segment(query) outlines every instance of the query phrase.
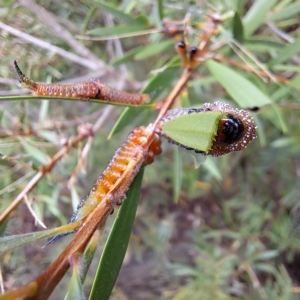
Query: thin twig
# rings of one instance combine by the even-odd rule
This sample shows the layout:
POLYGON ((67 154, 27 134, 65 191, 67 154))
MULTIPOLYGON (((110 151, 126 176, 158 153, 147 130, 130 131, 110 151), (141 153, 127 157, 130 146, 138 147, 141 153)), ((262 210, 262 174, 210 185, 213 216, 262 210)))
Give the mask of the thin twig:
POLYGON ((84 165, 84 163, 89 152, 91 148, 93 140, 93 134, 98 131, 98 130, 103 124, 105 120, 106 120, 113 110, 113 106, 109 106, 104 109, 102 116, 96 122, 92 128, 92 133, 88 138, 88 140, 82 151, 77 164, 73 171, 69 181, 68 186, 71 187, 74 183, 76 179, 76 176, 78 172, 84 165))
POLYGON ((277 27, 276 26, 274 23, 270 22, 267 23, 267 24, 270 29, 281 38, 285 41, 289 43, 293 43, 294 42, 294 38, 290 36, 281 30, 277 27))
POLYGON ((108 67, 104 62, 99 59, 87 48, 76 40, 71 33, 58 23, 56 17, 51 13, 31 0, 19 0, 18 3, 23 6, 32 11, 42 23, 46 24, 48 28, 50 28, 55 35, 66 42, 76 53, 82 57, 87 59, 95 64, 99 68, 104 68, 108 67))
MULTIPOLYGON (((53 52, 69 60, 86 67, 93 70, 97 70, 97 69, 101 68, 100 64, 94 62, 90 60, 72 53, 65 50, 35 37, 21 31, 1 22, 0 23, 0 29, 4 30, 15 36, 16 36, 28 42, 38 46, 47 50, 51 52, 53 52)), ((105 73, 105 69, 104 68, 103 73, 105 73)))
POLYGON ((25 203, 29 211, 33 217, 35 221, 35 223, 40 225, 42 228, 47 229, 47 227, 38 217, 31 206, 31 204, 30 203, 27 195, 25 195, 24 198, 25 203))
MULTIPOLYGON (((274 78, 272 73, 253 55, 236 40, 232 39, 231 41, 233 45, 237 47, 242 52, 246 54, 250 59, 256 63, 259 68, 265 72, 269 77, 269 78, 275 82, 277 81, 274 78)), ((241 58, 241 55, 232 47, 232 48, 241 58)))

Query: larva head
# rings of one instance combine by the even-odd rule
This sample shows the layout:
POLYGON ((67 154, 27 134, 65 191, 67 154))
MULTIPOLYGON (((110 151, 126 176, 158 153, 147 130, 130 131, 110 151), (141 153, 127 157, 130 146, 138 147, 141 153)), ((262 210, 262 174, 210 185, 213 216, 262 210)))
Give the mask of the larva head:
POLYGON ((206 111, 218 111, 224 113, 226 113, 226 117, 220 119, 216 136, 208 155, 217 156, 223 155, 233 151, 239 151, 247 147, 247 146, 256 136, 256 127, 254 124, 253 119, 248 112, 242 109, 234 109, 229 105, 218 101, 212 104, 206 102, 202 108, 206 111))

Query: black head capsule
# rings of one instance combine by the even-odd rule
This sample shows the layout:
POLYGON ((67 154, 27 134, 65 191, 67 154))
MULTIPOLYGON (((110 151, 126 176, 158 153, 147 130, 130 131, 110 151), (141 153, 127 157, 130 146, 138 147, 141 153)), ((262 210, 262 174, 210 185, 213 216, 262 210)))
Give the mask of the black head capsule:
POLYGON ((244 126, 242 121, 236 116, 232 114, 228 114, 226 119, 220 119, 218 131, 216 139, 220 142, 226 144, 231 144, 237 141, 243 136, 244 132, 244 126))

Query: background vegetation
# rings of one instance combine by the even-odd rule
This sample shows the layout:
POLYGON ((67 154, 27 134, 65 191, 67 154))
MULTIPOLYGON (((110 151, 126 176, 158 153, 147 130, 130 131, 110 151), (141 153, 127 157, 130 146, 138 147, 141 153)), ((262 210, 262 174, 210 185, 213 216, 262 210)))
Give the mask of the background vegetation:
MULTIPOLYGON (((136 31, 161 29, 162 17, 181 22, 188 14, 193 31, 185 36, 191 45, 197 45, 200 25, 211 8, 230 16, 224 23, 220 34, 212 39, 213 46, 226 41, 226 45, 217 51, 228 58, 241 62, 240 54, 247 58, 247 65, 253 65, 249 55, 254 57, 273 73, 290 80, 288 84, 265 80, 256 75, 233 68, 253 83, 272 99, 272 103, 253 113, 258 126, 258 139, 244 151, 217 158, 203 157, 164 143, 163 152, 152 165, 146 168, 138 210, 127 254, 111 299, 300 299, 300 242, 298 230, 299 218, 300 135, 299 70, 300 58, 297 54, 300 43, 299 19, 300 5, 297 1, 230 0, 200 1, 112 1, 113 8, 102 1, 41 1, 21 0, 17 2, 0 0, 0 74, 1 96, 20 95, 27 92, 16 88, 13 60, 17 60, 27 75, 36 81, 49 82, 76 82, 96 77, 119 89, 138 91, 152 79, 152 98, 163 99, 180 74, 180 62, 172 69, 165 68, 169 62, 177 59, 173 46, 183 36, 169 37, 160 33, 132 36, 136 31), (234 21, 234 12, 239 13, 244 26, 244 32, 234 21), (243 44, 241 49, 229 40, 233 34, 243 44), (77 39, 84 34, 99 38, 95 41, 77 39), (123 39, 107 39, 115 34, 127 34, 123 39), (10 31, 1 24, 9 25, 17 31, 10 31), (30 42, 27 37, 38 38, 30 42)), ((135 109, 130 122, 107 142, 107 137, 124 108, 105 106, 93 103, 42 100, 0 101, 0 178, 1 212, 5 209, 20 192, 39 167, 61 148, 70 137, 77 135, 86 123, 94 124, 102 118, 103 122, 94 136, 79 143, 48 173, 28 195, 28 201, 39 219, 51 228, 67 222, 78 200, 87 193, 115 151, 137 124, 147 124, 155 119, 155 112, 149 109, 135 109)), ((70 238, 66 238, 45 249, 40 249, 44 242, 35 243, 7 254, 1 258, 1 277, 5 290, 24 284, 33 279, 64 249, 70 238)), ((185 92, 176 104, 196 106, 217 100, 233 101, 203 64, 196 71, 185 92)), ((3 235, 8 235, 41 230, 24 202, 1 229, 3 235)), ((109 219, 84 289, 89 292, 99 257, 116 213, 109 219)), ((50 299, 62 299, 66 289, 64 280, 54 292, 50 299)))

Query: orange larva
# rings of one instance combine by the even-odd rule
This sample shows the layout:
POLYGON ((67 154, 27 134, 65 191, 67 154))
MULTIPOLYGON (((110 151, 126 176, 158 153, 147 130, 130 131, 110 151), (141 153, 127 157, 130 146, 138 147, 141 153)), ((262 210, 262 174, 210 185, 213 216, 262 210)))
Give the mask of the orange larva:
MULTIPOLYGON (((143 163, 148 164, 153 161, 153 157, 161 152, 160 143, 160 136, 156 133, 153 141, 148 150, 147 150, 141 145, 147 140, 149 132, 148 128, 142 127, 136 127, 129 135, 127 139, 115 153, 104 171, 97 180, 89 194, 82 199, 78 205, 70 220, 71 223, 84 218, 87 215, 105 198, 109 195, 110 197, 110 201, 120 205, 125 197, 128 188, 139 171, 141 166, 143 163), (123 173, 124 173, 131 161, 136 160, 137 154, 141 154, 143 158, 131 171, 126 179, 128 184, 126 190, 119 189, 114 194, 112 191, 117 181, 122 178, 123 173)), ((53 237, 45 246, 70 233, 64 233, 53 237)))
POLYGON ((31 80, 24 75, 20 69, 15 60, 14 62, 15 67, 17 74, 19 83, 21 87, 30 89, 33 95, 42 96, 65 97, 71 98, 86 99, 96 99, 105 100, 109 102, 126 104, 131 105, 140 105, 150 101, 149 95, 145 94, 137 94, 129 93, 117 90, 111 87, 96 79, 92 79, 91 81, 79 83, 62 85, 64 84, 52 84, 38 83, 31 80))

